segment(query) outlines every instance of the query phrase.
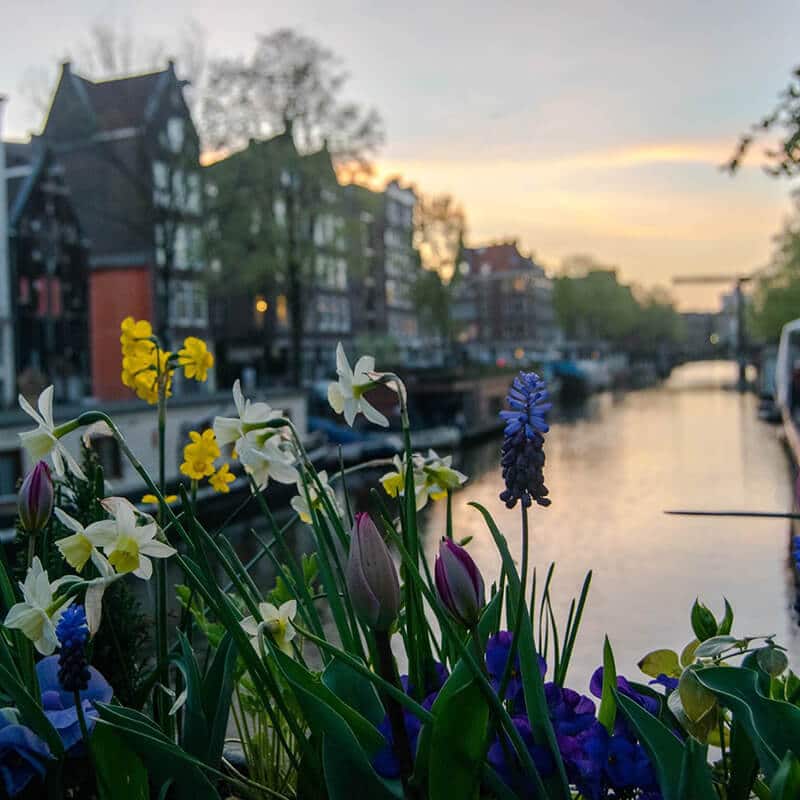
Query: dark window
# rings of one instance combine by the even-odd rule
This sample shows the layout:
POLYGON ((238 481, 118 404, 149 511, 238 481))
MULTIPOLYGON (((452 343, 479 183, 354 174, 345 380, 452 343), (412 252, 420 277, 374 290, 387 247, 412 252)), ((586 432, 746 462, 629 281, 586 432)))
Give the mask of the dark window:
POLYGON ((105 478, 118 479, 122 477, 122 463, 119 445, 115 438, 111 436, 96 436, 91 439, 92 447, 97 454, 99 462, 103 469, 105 478))
POLYGON ((22 476, 22 465, 20 451, 18 450, 0 452, 0 494, 5 495, 15 494, 18 488, 18 484, 22 476))

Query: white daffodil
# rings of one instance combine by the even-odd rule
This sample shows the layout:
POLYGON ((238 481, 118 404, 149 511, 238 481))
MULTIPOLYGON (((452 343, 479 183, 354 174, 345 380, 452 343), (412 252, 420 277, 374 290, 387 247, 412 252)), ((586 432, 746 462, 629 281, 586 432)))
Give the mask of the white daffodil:
POLYGON ((106 557, 117 573, 124 574, 131 572, 138 577, 147 580, 152 576, 153 567, 150 558, 166 558, 175 554, 176 550, 167 544, 157 540, 158 526, 153 522, 138 526, 135 507, 129 502, 114 497, 117 502, 111 504, 113 519, 93 523, 85 533, 95 547, 102 547, 106 557))
MULTIPOLYGON (((394 470, 383 475, 380 479, 383 488, 390 497, 403 497, 405 493, 405 458, 401 459, 399 455, 393 457, 394 470)), ((412 459, 414 474, 415 498, 416 510, 420 511, 428 503, 428 490, 426 484, 426 477, 423 470, 424 462, 423 455, 414 452, 412 459)))
POLYGON ((297 605, 296 600, 290 600, 277 607, 270 602, 259 603, 259 610, 262 621, 257 621, 252 615, 245 618, 240 622, 242 629, 251 637, 251 643, 256 651, 260 652, 258 639, 260 628, 266 630, 277 647, 289 656, 293 654, 291 643, 297 633, 292 623, 297 611, 297 605))
POLYGON ((328 401, 336 414, 343 414, 348 425, 352 426, 356 416, 360 411, 370 422, 387 428, 389 423, 386 417, 366 400, 364 396, 366 392, 375 387, 375 359, 371 356, 361 356, 352 370, 341 342, 338 342, 336 354, 338 381, 331 383, 328 388, 328 401))
POLYGON ((434 450, 430 449, 424 461, 423 470, 425 477, 425 488, 431 499, 436 500, 446 497, 447 491, 457 489, 468 480, 467 476, 459 471, 452 468, 452 456, 440 457, 434 450))
MULTIPOLYGON (((312 516, 311 509, 318 511, 323 507, 323 499, 318 489, 317 482, 309 475, 307 479, 308 489, 308 496, 302 478, 298 477, 297 484, 298 494, 291 499, 290 504, 297 513, 302 521, 308 524, 312 523, 312 516)), ((335 510, 340 511, 334 490, 329 484, 327 472, 323 470, 316 475, 322 486, 324 493, 329 499, 335 510)))
POLYGON ((41 460, 50 454, 56 474, 63 477, 65 471, 64 462, 75 475, 85 481, 85 476, 77 462, 61 442, 60 437, 67 434, 77 426, 74 422, 56 427, 53 416, 53 399, 54 387, 51 385, 44 389, 37 400, 38 412, 20 393, 18 397, 19 405, 38 425, 36 429, 19 433, 22 444, 34 462, 41 460))
POLYGON ((272 429, 263 429, 259 431, 251 431, 236 443, 236 453, 246 472, 252 476, 259 489, 265 488, 270 478, 285 484, 295 483, 299 476, 294 465, 295 457, 278 432, 272 429))
POLYGON ((3 623, 8 628, 20 630, 34 645, 37 651, 43 655, 51 655, 57 647, 56 626, 64 610, 70 603, 60 603, 54 600, 54 593, 60 586, 69 581, 74 580, 76 576, 68 576, 51 583, 47 571, 43 569, 41 562, 37 555, 33 560, 24 581, 20 585, 23 597, 23 601, 12 606, 3 623))
POLYGON ((100 574, 100 577, 88 581, 84 601, 87 623, 91 636, 95 634, 99 628, 102 616, 102 602, 105 590, 115 581, 123 577, 121 574, 117 573, 107 559, 97 550, 93 549, 91 556, 92 561, 100 574))
POLYGON ((265 423, 283 417, 283 412, 272 408, 265 402, 252 402, 245 398, 241 390, 240 382, 237 378, 233 386, 233 398, 239 418, 215 417, 213 428, 217 442, 220 447, 237 442, 245 437, 248 432, 257 430, 265 423))

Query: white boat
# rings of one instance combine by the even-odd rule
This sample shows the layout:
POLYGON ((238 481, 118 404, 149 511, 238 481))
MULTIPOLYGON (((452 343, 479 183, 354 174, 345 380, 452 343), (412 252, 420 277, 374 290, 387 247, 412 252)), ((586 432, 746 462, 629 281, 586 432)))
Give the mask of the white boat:
POLYGON ((780 412, 787 441, 796 463, 800 465, 800 318, 786 324, 782 329, 778 351, 775 376, 776 402, 780 412))

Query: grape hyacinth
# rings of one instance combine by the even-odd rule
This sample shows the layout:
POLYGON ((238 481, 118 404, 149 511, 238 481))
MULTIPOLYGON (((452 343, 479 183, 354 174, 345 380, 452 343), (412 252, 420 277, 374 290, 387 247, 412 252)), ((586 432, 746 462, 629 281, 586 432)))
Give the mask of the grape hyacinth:
POLYGON ((550 505, 547 488, 544 483, 543 469, 545 461, 543 434, 550 430, 545 418, 551 407, 545 381, 535 373, 521 372, 513 381, 507 399, 509 410, 500 411, 500 417, 505 420, 504 439, 501 458, 502 474, 507 488, 499 495, 508 508, 513 508, 520 500, 524 508, 528 508, 533 501, 542 506, 550 505))
POLYGON ((91 676, 86 655, 86 646, 89 636, 89 632, 84 607, 80 605, 73 605, 66 609, 57 625, 56 634, 60 644, 59 667, 58 675, 59 681, 63 689, 68 692, 80 692, 86 690, 91 676))

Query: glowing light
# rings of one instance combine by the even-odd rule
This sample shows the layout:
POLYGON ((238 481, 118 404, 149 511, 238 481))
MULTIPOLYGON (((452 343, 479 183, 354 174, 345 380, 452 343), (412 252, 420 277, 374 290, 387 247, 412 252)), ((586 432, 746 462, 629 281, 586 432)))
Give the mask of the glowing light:
POLYGON ((256 308, 257 312, 264 314, 268 309, 268 304, 266 300, 262 298, 258 298, 256 302, 256 308))
POLYGON ((525 352, 523 348, 518 348, 514 351, 514 355, 517 360, 521 360, 525 356, 525 352))
POLYGON ((716 333, 712 333, 709 337, 709 340, 712 345, 714 345, 718 344, 720 340, 720 336, 716 333))

